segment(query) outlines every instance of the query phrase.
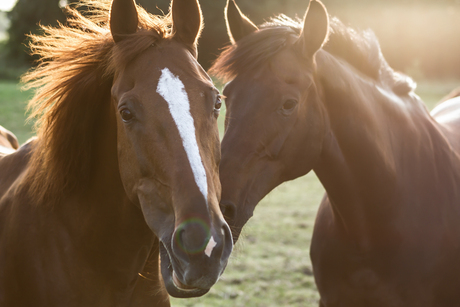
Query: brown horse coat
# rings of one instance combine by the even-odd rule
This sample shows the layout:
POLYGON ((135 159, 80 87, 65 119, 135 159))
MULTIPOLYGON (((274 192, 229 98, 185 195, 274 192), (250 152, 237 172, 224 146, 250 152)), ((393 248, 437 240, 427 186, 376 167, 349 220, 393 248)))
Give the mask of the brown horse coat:
POLYGON ((131 0, 97 1, 83 2, 93 10, 85 17, 71 8, 68 23, 55 28, 43 28, 44 35, 32 37, 32 50, 43 58, 37 67, 24 78, 29 87, 36 88, 36 95, 29 104, 38 120, 37 136, 13 153, 0 157, 0 306, 5 307, 97 307, 169 306, 169 294, 178 297, 193 297, 205 294, 222 274, 233 246, 230 230, 219 209, 220 187, 218 168, 220 149, 217 121, 220 97, 211 80, 196 60, 196 44, 202 25, 200 8, 197 0, 173 0, 171 16, 162 17, 150 15, 131 0))
POLYGON ((318 211, 310 250, 314 274, 320 297, 320 307, 386 307, 390 306, 415 307, 460 306, 460 148, 460 100, 449 101, 439 106, 430 114, 421 100, 413 92, 414 85, 410 79, 392 70, 383 58, 376 37, 369 31, 361 33, 346 27, 336 19, 329 19, 324 6, 318 1, 312 1, 302 25, 282 16, 258 28, 242 15, 233 0, 229 0, 227 8, 227 25, 234 44, 219 57, 212 71, 229 81, 224 90, 227 109, 225 134, 223 139, 220 172, 222 187, 222 207, 236 238, 259 201, 276 186, 313 170, 325 188, 326 193, 318 211))
POLYGON ((18 141, 15 135, 6 129, 4 127, 0 126, 0 151, 2 151, 1 147, 3 147, 7 149, 16 149, 20 146, 19 145, 18 141))

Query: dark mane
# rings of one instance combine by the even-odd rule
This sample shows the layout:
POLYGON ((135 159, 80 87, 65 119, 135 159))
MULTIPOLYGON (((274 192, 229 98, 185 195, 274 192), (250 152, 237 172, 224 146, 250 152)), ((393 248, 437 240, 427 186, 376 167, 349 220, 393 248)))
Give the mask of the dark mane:
MULTIPOLYGON (((256 69, 266 62, 282 49, 293 44, 293 37, 299 37, 303 22, 281 15, 262 25, 258 31, 240 40, 235 46, 227 46, 209 71, 214 75, 226 81, 233 79, 239 73, 256 69)), ((393 70, 383 57, 378 41, 373 32, 369 30, 360 32, 346 26, 336 18, 330 18, 330 24, 329 39, 322 49, 347 62, 356 69, 367 76, 377 81, 381 81, 389 85, 398 94, 406 94, 415 88, 414 82, 408 77, 393 70)))
POLYGON ((56 27, 42 27, 44 34, 31 36, 31 52, 40 56, 38 66, 22 77, 26 89, 36 89, 35 95, 29 103, 30 117, 36 119, 36 132, 38 137, 34 142, 34 150, 31 158, 28 176, 29 190, 39 202, 56 200, 64 193, 84 189, 89 180, 95 140, 94 136, 101 113, 110 101, 110 91, 115 72, 155 42, 170 35, 170 16, 160 17, 148 14, 144 9, 138 6, 139 28, 137 33, 128 37, 115 46, 111 35, 109 25, 110 0, 101 1, 85 0, 80 3, 90 8, 91 15, 84 17, 74 8, 67 8, 68 17, 67 24, 56 27))

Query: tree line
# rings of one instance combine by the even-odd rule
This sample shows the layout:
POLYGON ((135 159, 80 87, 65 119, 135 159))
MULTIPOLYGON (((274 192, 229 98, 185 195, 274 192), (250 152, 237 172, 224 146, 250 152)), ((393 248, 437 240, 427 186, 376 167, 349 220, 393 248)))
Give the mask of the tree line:
MULTIPOLYGON (((55 26, 59 23, 65 23, 66 18, 65 11, 59 6, 63 2, 59 0, 18 0, 16 4, 13 8, 7 15, 10 21, 10 25, 8 31, 8 40, 6 44, 6 51, 8 59, 13 63, 20 65, 32 65, 36 59, 29 54, 27 44, 27 34, 39 32, 38 24, 55 26)), ((225 6, 226 0, 203 0, 201 4, 206 26, 199 43, 199 47, 200 61, 206 69, 218 53, 219 48, 223 46, 228 41, 223 16, 223 10, 225 6)), ((137 0, 136 2, 142 6, 151 13, 158 14, 168 13, 170 0, 137 0)), ((71 6, 79 2, 70 0, 66 3, 71 6)))
MULTIPOLYGON (((380 40, 384 54, 391 65, 396 69, 429 77, 460 77, 460 38, 460 0, 347 0, 323 0, 330 13, 339 17, 347 24, 360 29, 372 28, 380 40)), ((27 54, 26 33, 38 33, 38 23, 45 25, 55 25, 59 22, 65 23, 65 14, 60 6, 61 0, 20 0, 8 14, 10 25, 8 32, 9 39, 5 47, 10 63, 33 65, 35 59, 27 54)), ((205 27, 199 42, 199 60, 205 69, 209 67, 222 48, 229 44, 223 12, 227 0, 200 0, 204 18, 205 27)), ((288 16, 301 18, 308 4, 308 0, 236 0, 239 6, 257 25, 282 12, 288 16)), ((159 14, 168 13, 170 0, 135 0, 150 13, 159 14)), ((78 0, 67 0, 68 5, 74 5, 78 0)))

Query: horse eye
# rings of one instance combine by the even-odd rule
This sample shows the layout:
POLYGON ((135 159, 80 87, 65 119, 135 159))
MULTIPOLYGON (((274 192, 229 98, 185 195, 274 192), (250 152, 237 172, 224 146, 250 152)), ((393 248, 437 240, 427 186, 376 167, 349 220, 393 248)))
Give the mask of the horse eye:
POLYGON ((218 94, 217 99, 215 103, 214 109, 216 110, 220 110, 222 105, 221 96, 219 95, 218 94))
POLYGON ((289 111, 293 109, 297 104, 297 101, 292 99, 290 99, 286 101, 285 102, 283 105, 283 110, 285 111, 289 111))
POLYGON ((124 122, 128 122, 132 120, 134 116, 133 115, 130 110, 129 110, 125 108, 120 111, 120 113, 121 117, 124 122))

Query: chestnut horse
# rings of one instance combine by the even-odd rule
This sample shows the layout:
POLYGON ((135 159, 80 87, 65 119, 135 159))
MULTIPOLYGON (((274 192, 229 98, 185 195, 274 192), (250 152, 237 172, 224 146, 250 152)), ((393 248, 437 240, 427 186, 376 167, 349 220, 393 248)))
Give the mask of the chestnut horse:
POLYGON ((279 17, 258 28, 240 12, 234 2, 230 0, 226 9, 228 30, 233 43, 217 60, 211 71, 230 81, 224 89, 227 111, 220 172, 224 213, 237 238, 242 227, 252 215, 256 204, 277 185, 305 174, 313 169, 327 192, 318 210, 312 241, 311 253, 314 275, 320 296, 320 306, 376 307, 381 306, 460 306, 460 100, 450 101, 440 105, 430 114, 421 100, 413 93, 414 85, 410 79, 392 70, 382 56, 377 39, 370 31, 360 33, 343 25, 336 19, 329 19, 325 8, 318 0, 311 1, 302 24, 285 17, 279 17))
POLYGON ((231 234, 219 208, 221 189, 218 174, 220 151, 217 118, 221 104, 219 94, 208 75, 197 62, 196 42, 202 26, 201 12, 197 0, 173 0, 171 15, 162 17, 151 15, 130 0, 98 1, 89 1, 81 3, 92 8, 87 18, 70 8, 68 25, 55 28, 43 27, 44 36, 32 36, 32 51, 41 56, 39 66, 24 77, 29 86, 38 89, 30 104, 34 115, 38 117, 37 137, 0 160, 0 307, 35 306, 169 306, 169 296, 190 297, 203 295, 215 284, 226 266, 233 244, 231 234))
POLYGON ((1 126, 0 127, 0 155, 3 154, 12 153, 16 149, 20 146, 16 137, 13 133, 1 126))

